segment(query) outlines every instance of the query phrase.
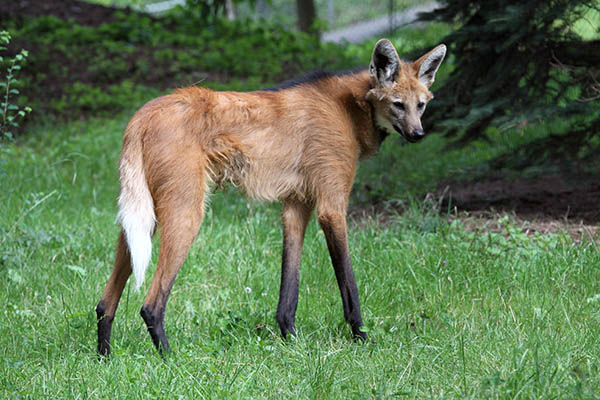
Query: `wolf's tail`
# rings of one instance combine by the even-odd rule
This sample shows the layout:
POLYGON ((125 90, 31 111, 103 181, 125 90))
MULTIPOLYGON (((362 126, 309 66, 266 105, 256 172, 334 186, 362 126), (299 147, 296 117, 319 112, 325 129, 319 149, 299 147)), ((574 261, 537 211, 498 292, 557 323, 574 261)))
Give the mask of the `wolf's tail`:
POLYGON ((124 230, 130 253, 133 273, 135 278, 135 288, 139 289, 143 283, 146 270, 151 259, 152 251, 152 237, 156 223, 153 200, 149 189, 144 170, 142 148, 142 138, 145 128, 145 124, 138 120, 133 119, 129 124, 125 132, 119 170, 121 187, 118 203, 119 209, 117 219, 124 230))

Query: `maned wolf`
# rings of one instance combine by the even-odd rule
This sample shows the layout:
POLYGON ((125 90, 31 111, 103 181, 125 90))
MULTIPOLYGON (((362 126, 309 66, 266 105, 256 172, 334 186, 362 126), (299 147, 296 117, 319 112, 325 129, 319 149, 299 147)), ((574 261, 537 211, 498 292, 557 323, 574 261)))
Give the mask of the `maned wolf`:
POLYGON ((161 241, 157 269, 140 313, 159 352, 169 351, 164 325, 165 308, 171 288, 202 223, 206 195, 211 186, 229 182, 240 188, 251 198, 283 202, 283 250, 280 294, 276 317, 283 336, 295 335, 294 319, 297 305, 300 258, 306 226, 313 209, 324 232, 341 295, 344 313, 355 337, 365 339, 358 295, 347 242, 346 210, 358 160, 374 154, 387 134, 397 132, 410 142, 416 142, 425 136, 420 119, 428 101, 433 97, 429 90, 447 48, 442 44, 411 63, 401 61, 392 43, 384 38, 376 44, 368 70, 355 73, 315 75, 311 78, 256 92, 217 92, 198 87, 188 87, 148 102, 131 119, 124 134, 120 166, 119 222, 122 226, 113 270, 96 310, 98 321, 98 352, 104 356, 110 353, 110 332, 116 309, 126 282, 133 270, 136 288, 141 287, 151 256, 152 237, 158 224, 161 229, 161 241))

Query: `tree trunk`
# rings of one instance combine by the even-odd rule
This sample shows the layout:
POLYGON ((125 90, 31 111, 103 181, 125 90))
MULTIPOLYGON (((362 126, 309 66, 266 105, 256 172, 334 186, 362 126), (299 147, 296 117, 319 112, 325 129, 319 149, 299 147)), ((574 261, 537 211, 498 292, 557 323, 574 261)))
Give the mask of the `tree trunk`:
POLYGON ((296 0, 298 19, 298 27, 301 31, 314 34, 319 34, 313 27, 316 17, 316 11, 315 7, 314 0, 296 0))

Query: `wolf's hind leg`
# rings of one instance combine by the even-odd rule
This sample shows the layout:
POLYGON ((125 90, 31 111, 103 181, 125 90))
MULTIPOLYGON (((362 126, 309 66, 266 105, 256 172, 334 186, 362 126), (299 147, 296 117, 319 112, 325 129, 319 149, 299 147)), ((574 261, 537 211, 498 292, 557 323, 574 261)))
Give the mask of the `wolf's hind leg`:
POLYGON ((281 332, 284 338, 289 334, 296 335, 294 322, 298 299, 298 291, 300 263, 303 241, 307 225, 312 211, 312 207, 300 202, 293 200, 286 200, 284 203, 282 216, 283 224, 283 245, 281 281, 279 302, 277 308, 276 319, 280 327, 281 332))

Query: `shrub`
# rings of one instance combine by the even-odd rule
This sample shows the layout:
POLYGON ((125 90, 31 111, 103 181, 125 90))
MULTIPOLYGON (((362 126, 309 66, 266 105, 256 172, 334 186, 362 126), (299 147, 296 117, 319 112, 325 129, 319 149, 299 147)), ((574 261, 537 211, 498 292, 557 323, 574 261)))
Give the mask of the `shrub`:
POLYGON ((22 78, 27 87, 22 91, 32 100, 38 114, 46 117, 70 118, 115 112, 135 104, 123 88, 122 82, 126 81, 136 90, 150 87, 162 90, 199 83, 215 87, 222 84, 231 84, 244 90, 254 89, 288 79, 314 69, 345 69, 359 64, 357 55, 346 52, 342 46, 321 43, 312 36, 290 30, 277 24, 263 21, 232 21, 217 19, 207 22, 186 10, 180 9, 162 18, 154 18, 134 13, 117 15, 114 21, 95 26, 86 26, 48 16, 7 21, 7 26, 13 31, 14 41, 11 45, 12 52, 17 45, 33 49, 22 78))
MULTIPOLYGON (((27 51, 23 49, 13 57, 7 57, 0 55, 0 63, 3 67, 7 66, 6 74, 0 84, 0 89, 2 92, 2 96, 0 104, 1 115, 0 126, 0 141, 13 138, 13 129, 19 127, 19 121, 32 111, 29 106, 21 107, 14 103, 12 99, 19 94, 19 90, 15 87, 19 82, 16 77, 17 74, 28 55, 27 51)), ((10 41, 11 37, 8 31, 0 31, 0 51, 5 51, 10 41)))

